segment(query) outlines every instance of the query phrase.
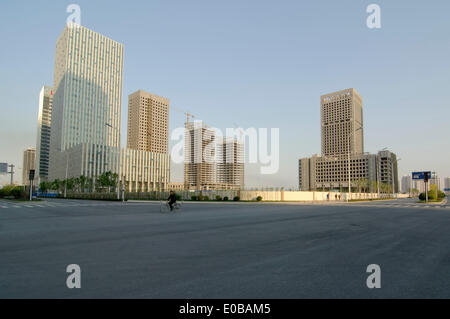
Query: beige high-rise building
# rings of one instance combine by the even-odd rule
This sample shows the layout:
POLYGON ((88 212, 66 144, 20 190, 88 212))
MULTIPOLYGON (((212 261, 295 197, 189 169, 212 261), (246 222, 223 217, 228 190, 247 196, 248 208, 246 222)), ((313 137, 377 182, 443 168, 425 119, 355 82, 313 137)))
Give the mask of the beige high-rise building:
MULTIPOLYGON (((24 151, 23 155, 22 176, 22 183, 27 186, 31 185, 30 184, 29 176, 30 170, 35 170, 36 154, 36 149, 34 148, 29 148, 24 151)), ((35 181, 36 179, 36 174, 35 176, 35 181)))
POLYGON ((355 89, 351 88, 321 96, 321 124, 322 156, 327 156, 346 155, 350 152, 354 154, 359 154, 364 152, 363 137, 363 106, 362 99, 355 89))
POLYGON ((141 90, 136 91, 128 96, 128 123, 127 148, 138 150, 157 153, 168 154, 169 122, 169 99, 141 90))

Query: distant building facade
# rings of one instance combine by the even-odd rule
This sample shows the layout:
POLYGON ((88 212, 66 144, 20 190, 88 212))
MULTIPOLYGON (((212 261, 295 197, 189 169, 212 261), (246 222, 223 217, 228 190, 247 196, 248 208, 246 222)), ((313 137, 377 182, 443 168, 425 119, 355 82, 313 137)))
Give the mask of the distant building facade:
POLYGON ((38 183, 42 181, 48 181, 50 146, 51 122, 53 95, 53 88, 45 85, 41 90, 39 96, 38 126, 37 132, 36 153, 36 175, 38 183))
POLYGON ((411 177, 410 175, 406 175, 402 177, 401 182, 401 192, 405 194, 410 192, 412 188, 411 185, 411 177))
POLYGON ((447 194, 450 193, 450 177, 445 177, 444 180, 444 190, 447 194))
POLYGON ((167 191, 170 180, 170 158, 168 154, 158 153, 132 149, 122 149, 120 157, 120 167, 119 176, 123 186, 127 192, 132 192, 167 191))
MULTIPOLYGON (((30 170, 35 170, 36 164, 36 149, 34 148, 29 148, 24 151, 23 155, 22 174, 22 181, 23 185, 29 186, 30 184, 29 176, 30 170)), ((35 176, 35 180, 32 182, 35 183, 36 179, 36 174, 35 176)))
POLYGON ((335 190, 346 191, 349 186, 349 180, 352 188, 361 191, 368 191, 375 192, 379 190, 387 192, 387 185, 397 193, 399 189, 397 159, 396 155, 389 151, 381 151, 376 154, 364 153, 363 124, 363 104, 362 99, 356 90, 352 88, 321 96, 321 141, 322 155, 299 159, 298 165, 299 190, 335 190))

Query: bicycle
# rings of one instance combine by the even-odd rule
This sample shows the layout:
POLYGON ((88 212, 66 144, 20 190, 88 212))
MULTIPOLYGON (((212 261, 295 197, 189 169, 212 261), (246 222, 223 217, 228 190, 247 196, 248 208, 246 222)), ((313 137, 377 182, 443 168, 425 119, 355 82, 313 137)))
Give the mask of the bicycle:
MULTIPOLYGON (((169 203, 166 201, 161 201, 160 204, 160 212, 163 213, 167 213, 171 212, 170 207, 169 203)), ((182 202, 181 202, 178 201, 173 204, 173 210, 172 212, 178 212, 181 210, 182 206, 182 202)))

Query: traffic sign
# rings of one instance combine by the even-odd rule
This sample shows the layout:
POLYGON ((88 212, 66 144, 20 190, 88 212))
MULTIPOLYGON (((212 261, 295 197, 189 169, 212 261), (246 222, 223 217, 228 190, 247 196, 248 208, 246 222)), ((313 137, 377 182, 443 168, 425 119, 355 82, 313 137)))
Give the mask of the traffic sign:
POLYGON ((429 179, 431 176, 431 172, 429 171, 427 172, 413 172, 412 175, 412 179, 415 180, 425 180, 425 175, 426 173, 429 179))
POLYGON ((8 172, 8 163, 0 163, 0 174, 7 174, 8 172))

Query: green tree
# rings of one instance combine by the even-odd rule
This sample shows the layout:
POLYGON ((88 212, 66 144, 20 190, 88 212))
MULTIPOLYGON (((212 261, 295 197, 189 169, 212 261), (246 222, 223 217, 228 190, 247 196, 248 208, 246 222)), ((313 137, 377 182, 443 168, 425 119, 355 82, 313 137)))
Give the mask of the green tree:
POLYGON ((118 174, 114 173, 110 172, 112 171, 107 171, 98 177, 99 186, 102 188, 108 188, 108 192, 112 191, 111 190, 111 187, 115 188, 117 186, 118 178, 118 174))
POLYGON ((82 174, 79 178, 80 188, 81 192, 85 193, 85 189, 87 182, 87 177, 83 175, 82 174))
POLYGON ((42 193, 46 193, 51 187, 51 183, 50 183, 46 181, 42 181, 39 186, 40 190, 42 193))
POLYGON ((75 183, 74 185, 74 180, 73 178, 69 178, 62 181, 62 186, 63 190, 64 188, 68 191, 72 191, 74 187, 75 183))
POLYGON ((63 183, 61 180, 57 179, 55 179, 51 184, 51 188, 56 191, 59 192, 61 190, 63 183))
POLYGON ((76 192, 80 192, 80 178, 73 178, 73 187, 76 192))

